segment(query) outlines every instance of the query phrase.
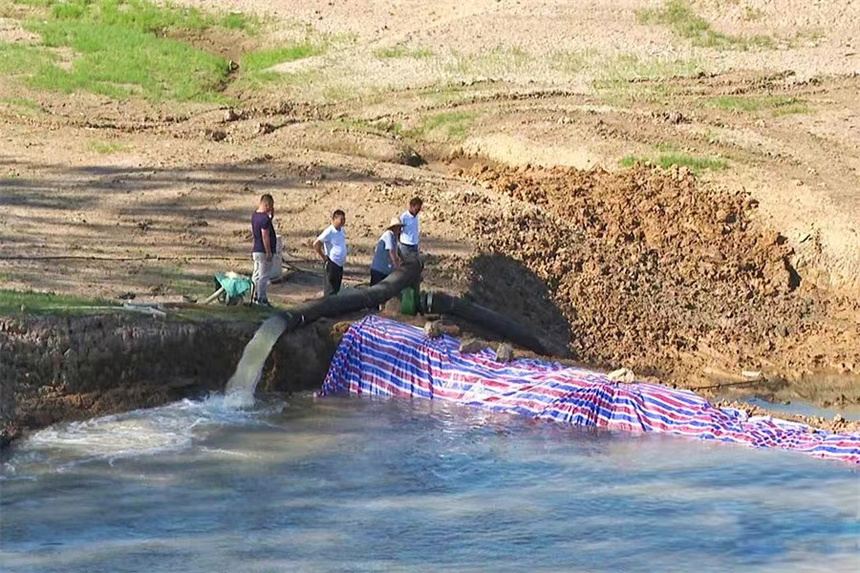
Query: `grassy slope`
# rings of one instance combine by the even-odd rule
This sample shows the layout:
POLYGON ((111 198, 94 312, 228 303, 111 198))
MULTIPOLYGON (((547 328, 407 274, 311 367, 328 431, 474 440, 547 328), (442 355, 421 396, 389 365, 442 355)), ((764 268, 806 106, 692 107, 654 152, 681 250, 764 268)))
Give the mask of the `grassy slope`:
POLYGON ((175 38, 196 34, 224 31, 239 33, 249 38, 256 37, 263 25, 259 20, 234 13, 211 13, 141 0, 12 0, 15 6, 27 8, 22 19, 23 27, 41 37, 40 43, 0 43, 0 74, 13 78, 33 88, 66 92, 87 91, 118 99, 141 97, 149 100, 194 101, 222 101, 224 89, 234 77, 250 76, 256 82, 277 79, 277 75, 265 75, 265 69, 279 63, 316 55, 324 50, 324 44, 304 41, 250 51, 242 58, 243 68, 238 74, 232 74, 230 63, 226 58, 199 49, 190 43, 175 38))
MULTIPOLYGON (((41 315, 56 315, 87 314, 95 312, 135 312, 123 309, 120 303, 99 299, 93 299, 53 293, 15 291, 6 289, 0 289, 0 317, 20 314, 41 315)), ((185 320, 226 319, 255 321, 263 319, 273 313, 275 309, 264 307, 250 307, 243 305, 230 306, 214 303, 207 306, 186 306, 168 311, 168 317, 185 320)))

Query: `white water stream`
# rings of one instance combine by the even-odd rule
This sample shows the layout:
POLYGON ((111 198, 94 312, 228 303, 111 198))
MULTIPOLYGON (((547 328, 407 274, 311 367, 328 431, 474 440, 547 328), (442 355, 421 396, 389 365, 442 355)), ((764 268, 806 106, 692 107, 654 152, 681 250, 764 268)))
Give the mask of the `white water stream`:
POLYGON ((283 316, 275 315, 264 321, 245 348, 235 372, 226 385, 225 394, 225 404, 233 408, 248 408, 254 405, 254 395, 256 387, 260 380, 265 362, 275 344, 286 328, 287 324, 283 316))

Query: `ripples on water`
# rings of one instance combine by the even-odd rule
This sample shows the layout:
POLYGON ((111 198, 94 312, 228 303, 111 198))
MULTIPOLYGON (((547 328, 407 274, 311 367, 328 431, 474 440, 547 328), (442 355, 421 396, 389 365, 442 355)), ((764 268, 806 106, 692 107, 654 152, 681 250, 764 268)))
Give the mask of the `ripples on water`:
POLYGON ((855 468, 783 452, 753 450, 668 437, 619 435, 580 430, 442 404, 305 397, 290 405, 274 403, 239 412, 224 406, 222 397, 200 402, 185 401, 161 408, 54 427, 35 434, 6 461, 0 480, 0 569, 7 571, 580 571, 857 571, 860 564, 860 478, 855 468))

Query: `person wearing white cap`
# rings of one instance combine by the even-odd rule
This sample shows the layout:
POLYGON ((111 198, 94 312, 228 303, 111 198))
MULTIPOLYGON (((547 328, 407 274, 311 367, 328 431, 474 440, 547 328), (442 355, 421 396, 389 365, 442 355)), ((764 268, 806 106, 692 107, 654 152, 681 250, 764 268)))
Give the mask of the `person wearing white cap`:
POLYGON ((389 221, 389 224, 383 233, 377 243, 370 269, 370 286, 377 284, 388 276, 393 270, 399 266, 401 261, 397 245, 403 226, 399 218, 395 217, 389 221))

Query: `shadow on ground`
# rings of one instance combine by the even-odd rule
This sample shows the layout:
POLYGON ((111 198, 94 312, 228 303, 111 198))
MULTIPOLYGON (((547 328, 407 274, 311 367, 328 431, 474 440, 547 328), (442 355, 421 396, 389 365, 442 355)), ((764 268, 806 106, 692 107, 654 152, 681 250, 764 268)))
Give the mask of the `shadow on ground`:
POLYGON ((476 303, 496 311, 528 327, 545 341, 549 348, 561 356, 572 356, 569 348, 572 338, 572 333, 569 322, 552 300, 545 284, 531 271, 513 258, 499 254, 482 254, 472 259, 467 297, 476 303))

